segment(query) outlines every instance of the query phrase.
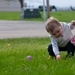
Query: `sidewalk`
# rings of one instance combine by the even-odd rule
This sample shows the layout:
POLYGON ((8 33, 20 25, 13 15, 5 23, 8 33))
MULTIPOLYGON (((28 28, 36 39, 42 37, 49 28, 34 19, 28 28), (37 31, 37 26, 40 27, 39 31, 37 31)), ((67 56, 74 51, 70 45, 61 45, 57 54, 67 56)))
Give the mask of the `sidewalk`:
POLYGON ((14 21, 8 20, 10 21, 6 20, 0 20, 0 39, 7 38, 15 38, 28 37, 48 37, 49 34, 46 32, 45 27, 45 22, 39 21, 14 21))
MULTIPOLYGON (((4 20, 0 20, 0 39, 9 38, 16 38, 29 37, 47 37, 50 35, 46 32, 45 27, 45 22, 41 21, 18 21, 4 20)), ((72 33, 75 35, 75 28, 73 31, 72 29, 72 33)))

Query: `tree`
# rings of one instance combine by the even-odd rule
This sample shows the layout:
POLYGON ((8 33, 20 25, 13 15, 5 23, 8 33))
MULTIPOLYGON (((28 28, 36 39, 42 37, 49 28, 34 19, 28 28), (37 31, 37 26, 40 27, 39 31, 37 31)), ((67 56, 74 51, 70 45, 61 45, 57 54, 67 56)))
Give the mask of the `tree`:
POLYGON ((23 0, 19 0, 20 4, 21 4, 21 8, 23 8, 24 4, 23 6, 23 0))

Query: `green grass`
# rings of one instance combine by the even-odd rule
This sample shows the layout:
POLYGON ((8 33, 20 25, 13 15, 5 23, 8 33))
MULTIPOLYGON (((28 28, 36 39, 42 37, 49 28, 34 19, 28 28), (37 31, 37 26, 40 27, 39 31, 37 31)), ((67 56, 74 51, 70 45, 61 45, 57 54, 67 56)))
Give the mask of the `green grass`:
POLYGON ((62 58, 61 60, 49 59, 48 58, 49 56, 47 52, 46 48, 50 41, 49 38, 17 38, 13 39, 1 39, 0 42, 0 75, 75 75, 75 56, 72 58, 70 58, 64 59, 66 52, 61 52, 62 58), (26 59, 26 55, 27 57, 28 55, 32 55, 32 59, 30 60, 26 59))
POLYGON ((0 20, 20 20, 20 12, 9 12, 11 11, 5 12, 1 12, 0 10, 0 20))
POLYGON ((71 20, 75 20, 75 11, 61 11, 57 12, 51 12, 51 16, 53 16, 60 20, 61 21, 70 22, 71 20))
MULTIPOLYGON (((65 59, 64 58, 66 54, 66 52, 61 52, 62 58, 61 60, 57 60, 49 58, 49 56, 47 52, 46 48, 50 41, 49 38, 16 38, 14 39, 0 39, 0 75, 75 75, 75 55, 73 58, 69 58, 65 59), (30 60, 29 60, 25 58, 29 55, 32 55, 32 59, 30 60)), ((68 22, 72 20, 73 19, 75 19, 75 12, 73 11, 68 11, 62 12, 64 11, 61 11, 57 12, 51 12, 51 16, 53 16, 57 18, 61 21, 65 21, 68 22)), ((0 12, 0 20, 21 20, 20 17, 20 12, 0 12)), ((23 20, 39 21, 43 21, 43 12, 40 12, 42 17, 40 18, 29 18, 23 20)))
MULTIPOLYGON (((60 21, 64 21, 69 22, 74 19, 75 19, 75 11, 58 11, 56 12, 51 12, 50 15, 55 17, 59 19, 60 21)), ((7 11, 9 12, 0 12, 0 20, 21 20, 20 16, 20 12, 13 12, 7 11)), ((43 21, 44 19, 43 12, 40 12, 41 16, 41 18, 25 18, 24 20, 37 21, 43 21)))

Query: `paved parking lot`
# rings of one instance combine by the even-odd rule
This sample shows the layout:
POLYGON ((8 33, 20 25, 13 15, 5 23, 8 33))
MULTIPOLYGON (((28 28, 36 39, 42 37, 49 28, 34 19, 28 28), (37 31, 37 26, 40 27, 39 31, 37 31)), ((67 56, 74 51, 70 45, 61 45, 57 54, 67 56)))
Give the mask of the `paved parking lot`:
POLYGON ((6 20, 0 20, 0 38, 14 38, 27 37, 48 37, 48 34, 45 29, 45 22, 41 21, 14 21, 8 20, 10 21, 6 20))

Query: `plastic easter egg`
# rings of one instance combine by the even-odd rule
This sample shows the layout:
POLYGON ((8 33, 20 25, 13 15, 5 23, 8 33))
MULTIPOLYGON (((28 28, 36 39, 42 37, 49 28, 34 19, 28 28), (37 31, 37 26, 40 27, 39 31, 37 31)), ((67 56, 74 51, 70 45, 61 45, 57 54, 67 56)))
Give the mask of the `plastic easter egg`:
POLYGON ((32 59, 32 57, 33 56, 29 55, 25 58, 28 59, 32 59))

